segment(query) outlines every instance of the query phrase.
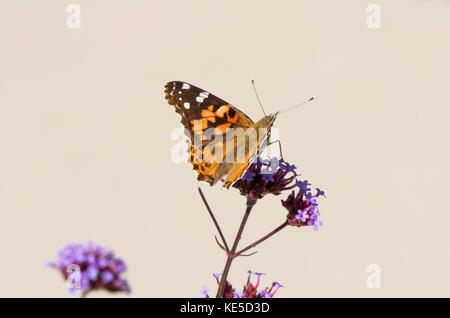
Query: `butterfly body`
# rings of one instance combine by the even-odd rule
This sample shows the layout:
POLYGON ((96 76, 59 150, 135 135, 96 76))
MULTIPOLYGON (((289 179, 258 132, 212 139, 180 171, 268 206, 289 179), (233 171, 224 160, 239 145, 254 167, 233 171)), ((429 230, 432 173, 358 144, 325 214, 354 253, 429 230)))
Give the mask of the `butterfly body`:
POLYGON ((270 138, 270 131, 277 114, 265 116, 255 123, 243 112, 221 99, 189 83, 177 81, 165 83, 165 96, 169 104, 173 106, 176 112, 181 115, 181 121, 185 128, 186 135, 189 139, 188 150, 190 162, 198 175, 197 179, 213 185, 220 180, 224 182, 223 187, 228 188, 244 174, 249 165, 257 156, 262 147, 262 144, 270 138))

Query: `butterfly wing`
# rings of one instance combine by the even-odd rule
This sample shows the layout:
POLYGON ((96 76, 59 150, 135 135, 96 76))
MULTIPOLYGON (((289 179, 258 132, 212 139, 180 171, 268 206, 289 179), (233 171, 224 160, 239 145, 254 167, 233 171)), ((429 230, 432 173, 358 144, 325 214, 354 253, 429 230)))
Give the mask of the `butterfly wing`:
MULTIPOLYGON (((260 152, 267 144, 270 138, 270 132, 273 124, 276 118, 277 114, 266 116, 243 132, 239 132, 234 135, 237 136, 236 140, 240 140, 240 142, 235 142, 235 146, 232 153, 245 153, 245 159, 239 162, 235 162, 229 171, 224 181, 224 187, 228 188, 244 174, 251 163, 255 161, 260 154, 260 152), (250 140, 255 142, 245 142, 245 136, 248 136, 250 140), (245 135, 244 138, 238 134, 245 135)), ((229 147, 226 151, 232 151, 229 147)))
POLYGON ((246 115, 235 107, 225 101, 214 95, 191 84, 178 81, 166 82, 165 89, 166 98, 169 104, 175 107, 175 111, 181 115, 183 125, 192 132, 193 120, 211 119, 214 117, 216 122, 210 121, 211 125, 208 127, 218 127, 222 124, 230 124, 231 128, 241 127, 246 129, 255 123, 246 115))
POLYGON ((174 81, 166 83, 165 88, 165 97, 170 105, 174 107, 176 112, 181 115, 181 121, 186 129, 186 134, 190 140, 188 144, 188 151, 190 154, 190 161, 194 169, 198 175, 198 180, 205 181, 212 185, 217 182, 221 178, 231 173, 236 164, 224 162, 223 157, 226 152, 225 137, 221 139, 217 139, 208 138, 207 129, 215 134, 224 136, 229 128, 241 128, 244 130, 254 125, 253 121, 246 115, 235 107, 214 95, 191 84, 184 82, 174 81), (221 158, 216 157, 215 153, 222 148, 222 152, 221 158))

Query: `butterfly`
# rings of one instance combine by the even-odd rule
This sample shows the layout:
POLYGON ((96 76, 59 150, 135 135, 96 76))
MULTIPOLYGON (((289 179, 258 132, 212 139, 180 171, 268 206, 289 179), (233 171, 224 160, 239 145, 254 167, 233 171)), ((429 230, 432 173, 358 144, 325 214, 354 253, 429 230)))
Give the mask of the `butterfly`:
POLYGON ((227 189, 243 175, 251 162, 255 160, 266 143, 270 138, 270 131, 278 113, 265 116, 255 123, 245 114, 240 110, 214 95, 189 83, 178 81, 172 81, 165 84, 165 97, 170 105, 174 107, 176 112, 181 115, 181 121, 185 128, 186 135, 189 139, 188 144, 189 160, 197 174, 197 179, 213 185, 220 180, 223 181, 223 187, 227 189), (236 154, 241 154, 241 160, 236 160, 236 154), (228 138, 231 130, 234 134, 232 139, 228 138), (255 142, 247 142, 248 138, 255 142))

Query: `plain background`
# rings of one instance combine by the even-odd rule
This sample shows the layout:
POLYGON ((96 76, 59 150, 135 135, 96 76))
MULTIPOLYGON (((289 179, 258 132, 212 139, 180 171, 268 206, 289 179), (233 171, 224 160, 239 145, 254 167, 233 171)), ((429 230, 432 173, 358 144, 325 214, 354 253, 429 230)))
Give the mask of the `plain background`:
MULTIPOLYGON (((94 241, 108 246, 128 264, 127 277, 133 290, 131 297, 196 297, 204 285, 216 290, 212 273, 222 272, 225 257, 214 241, 215 230, 197 193, 198 183, 190 166, 171 161, 172 130, 180 126, 180 120, 164 99, 163 86, 168 80, 188 81, 225 99, 257 121, 262 115, 249 82, 254 77, 266 111, 275 112, 315 95, 317 101, 277 118, 285 159, 299 167, 303 177, 327 192, 327 198, 319 201, 323 226, 317 233, 310 228, 288 228, 256 248, 258 254, 234 261, 229 279, 239 289, 245 282, 247 269, 266 273, 262 285, 277 281, 284 285, 277 297, 341 296, 345 297, 450 296, 450 274, 448 180, 450 176, 448 143, 450 51, 450 2, 442 0, 352 1, 81 1, 81 30, 66 27, 68 1, 28 1, 1 1, 0 10, 0 240, 2 284, 0 296, 66 297, 66 288, 58 272, 42 268, 67 241, 94 241), (368 29, 366 7, 373 2, 381 6, 381 29, 368 29), (366 286, 368 264, 378 264, 381 269, 381 289, 371 289, 366 286)), ((227 190, 201 185, 231 245, 244 210, 244 199, 234 190, 227 190)), ((282 222, 286 213, 279 203, 287 194, 258 201, 241 244, 252 242, 282 222)), ((124 297, 97 291, 90 296, 124 297)))

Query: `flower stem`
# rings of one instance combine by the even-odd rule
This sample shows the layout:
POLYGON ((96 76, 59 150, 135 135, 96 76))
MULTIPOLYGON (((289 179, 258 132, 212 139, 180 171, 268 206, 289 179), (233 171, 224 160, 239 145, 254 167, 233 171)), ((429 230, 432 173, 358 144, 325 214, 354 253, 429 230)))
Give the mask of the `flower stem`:
POLYGON ((238 256, 262 242, 269 238, 281 230, 288 225, 288 221, 287 220, 284 222, 272 231, 253 243, 246 247, 235 253, 235 256, 238 256))
POLYGON ((198 190, 203 201, 208 211, 210 216, 212 219, 221 238, 227 253, 229 252, 229 248, 226 242, 225 238, 217 221, 203 193, 200 187, 198 187, 198 190))
POLYGON ((233 259, 238 255, 235 252, 242 235, 244 228, 250 213, 253 207, 256 203, 256 199, 247 199, 247 207, 245 211, 244 215, 234 241, 231 251, 227 255, 227 260, 222 274, 217 293, 216 298, 224 298, 224 292, 227 280, 227 278, 233 259))

